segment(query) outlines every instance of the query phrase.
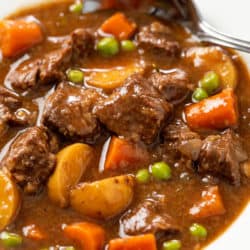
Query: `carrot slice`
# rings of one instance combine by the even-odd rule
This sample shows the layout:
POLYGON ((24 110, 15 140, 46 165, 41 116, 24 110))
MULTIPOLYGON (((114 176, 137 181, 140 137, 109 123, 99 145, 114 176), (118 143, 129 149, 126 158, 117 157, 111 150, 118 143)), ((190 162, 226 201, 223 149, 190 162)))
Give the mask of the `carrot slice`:
POLYGON ((24 236, 30 239, 35 240, 42 240, 46 239, 46 235, 42 232, 40 228, 38 228, 35 224, 31 224, 33 225, 30 225, 23 227, 23 230, 24 236))
POLYGON ((157 250, 155 236, 152 234, 147 234, 145 235, 135 236, 133 237, 121 239, 115 239, 110 241, 109 244, 109 250, 157 250))
POLYGON ((134 65, 130 65, 122 69, 110 69, 109 71, 101 72, 95 72, 91 73, 88 79, 88 84, 89 84, 96 87, 106 89, 111 89, 116 88, 122 85, 124 82, 126 78, 135 73, 138 73, 143 71, 143 69, 138 67, 134 65))
POLYGON ((232 89, 230 88, 224 90, 220 93, 203 100, 201 102, 187 106, 185 109, 185 115, 187 123, 192 129, 222 129, 230 127, 237 127, 238 121, 238 116, 237 99, 232 89))
POLYGON ((83 223, 76 223, 69 225, 64 228, 64 232, 66 235, 68 237, 79 242, 82 248, 82 250, 99 250, 103 249, 104 244, 105 240, 105 232, 102 227, 96 224, 85 222, 81 222, 83 223))
POLYGON ((147 161, 148 157, 146 150, 144 150, 138 146, 132 144, 125 140, 116 137, 112 137, 109 147, 109 149, 106 158, 104 169, 107 170, 111 169, 112 170, 117 169, 128 166, 129 165, 138 164, 147 161))
POLYGON ((15 56, 21 53, 30 48, 34 45, 40 43, 43 39, 43 35, 40 25, 33 21, 32 22, 27 20, 1 20, 0 23, 0 46, 4 57, 10 57, 15 56))
POLYGON ((211 216, 220 215, 225 213, 225 210, 219 190, 218 186, 213 186, 202 192, 202 196, 200 201, 193 206, 188 212, 196 218, 205 218, 211 216))
POLYGON ((101 30, 106 33, 114 35, 117 39, 122 40, 129 39, 134 33, 137 27, 135 23, 127 19, 127 18, 123 13, 119 12, 118 12, 112 16, 105 21, 101 26, 101 30))

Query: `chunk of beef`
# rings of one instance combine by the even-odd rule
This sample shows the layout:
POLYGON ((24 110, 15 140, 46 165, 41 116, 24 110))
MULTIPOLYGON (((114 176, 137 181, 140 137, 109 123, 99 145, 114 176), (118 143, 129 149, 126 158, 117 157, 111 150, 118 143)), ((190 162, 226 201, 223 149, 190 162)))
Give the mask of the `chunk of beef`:
POLYGON ((133 235, 149 233, 158 234, 171 234, 180 232, 180 228, 171 216, 165 212, 160 208, 156 202, 147 199, 144 203, 140 204, 134 208, 130 210, 123 215, 120 220, 120 231, 121 231, 128 235, 133 235))
POLYGON ((94 39, 92 35, 83 29, 76 29, 70 36, 65 39, 61 45, 62 48, 51 51, 40 57, 36 58, 37 59, 32 58, 23 62, 17 67, 10 71, 6 79, 14 88, 24 90, 40 85, 52 84, 60 82, 64 77, 64 72, 71 62, 74 63, 80 58, 87 54, 94 46, 94 39))
POLYGON ((46 102, 43 117, 43 123, 47 126, 59 132, 65 136, 69 138, 74 139, 81 140, 85 142, 92 143, 99 137, 100 133, 100 125, 96 117, 92 112, 93 107, 96 102, 101 99, 101 95, 93 89, 84 89, 80 87, 72 85, 68 83, 61 83, 53 94, 49 96, 46 102))
POLYGON ((93 51, 94 47, 95 40, 94 39, 94 35, 87 31, 87 30, 80 28, 72 32, 71 36, 73 52, 73 62, 75 62, 79 60, 79 59, 83 59, 84 57, 88 55, 93 51))
POLYGON ((137 40, 140 46, 147 49, 155 49, 163 51, 168 55, 171 56, 178 54, 180 50, 180 46, 173 36, 173 33, 169 27, 158 22, 154 22, 148 26, 143 27, 140 31, 137 36, 137 40))
POLYGON ((0 104, 0 118, 1 116, 0 121, 0 135, 3 135, 6 131, 8 128, 8 123, 12 118, 12 116, 10 112, 9 113, 9 109, 5 106, 6 105, 0 104))
POLYGON ((30 193, 34 193, 38 191, 46 181, 53 170, 55 166, 56 160, 56 156, 52 153, 57 150, 57 143, 54 137, 51 136, 44 127, 31 127, 17 137, 11 145, 9 150, 4 158, 1 163, 1 167, 5 169, 10 172, 16 182, 23 188, 25 192, 30 193))
POLYGON ((45 85, 51 83, 56 83, 62 79, 64 75, 62 70, 65 69, 67 64, 71 61, 72 51, 70 47, 66 47, 64 48, 55 50, 48 53, 43 56, 36 59, 30 59, 22 63, 16 68, 10 71, 7 77, 7 81, 10 82, 13 87, 17 89, 25 90, 29 88, 32 88, 38 85, 45 85))
POLYGON ((197 160, 199 156, 202 144, 202 141, 198 133, 191 131, 187 125, 182 122, 178 120, 165 127, 164 132, 164 141, 166 150, 170 153, 170 154, 175 156, 175 158, 185 157, 193 161, 197 160))
POLYGON ((0 86, 0 103, 1 103, 5 105, 9 108, 13 110, 15 110, 19 108, 22 104, 22 102, 18 95, 5 88, 0 86))
POLYGON ((35 106, 33 103, 27 103, 21 99, 18 95, 6 89, 7 88, 0 87, 0 135, 7 128, 9 124, 18 125, 31 125, 35 122, 37 114, 37 112, 36 111, 29 111, 29 108, 33 108, 31 109, 34 110, 35 106))
POLYGON ((239 136, 235 134, 232 130, 227 130, 221 135, 213 135, 209 136, 204 140, 202 145, 201 152, 198 159, 198 173, 208 173, 224 177, 237 186, 240 182, 241 177, 240 174, 240 163, 248 159, 246 152, 243 150, 239 136))
POLYGON ((139 74, 135 74, 126 80, 125 85, 115 90, 109 98, 102 100, 96 105, 94 111, 102 123, 105 124, 108 129, 118 134, 134 140, 141 140, 148 144, 152 143, 159 133, 163 125, 164 125, 171 114, 172 107, 168 102, 162 99, 160 95, 148 81, 139 74))
POLYGON ((151 74, 150 80, 152 83, 166 99, 168 101, 174 104, 178 104, 184 101, 190 93, 190 92, 193 88, 193 86, 190 82, 187 73, 181 70, 175 70, 173 71, 169 71, 171 72, 164 74, 166 73, 155 72, 151 74))
POLYGON ((14 113, 21 105, 22 103, 17 96, 6 89, 2 87, 0 87, 0 134, 1 134, 7 129, 9 122, 17 120, 16 119, 16 117, 14 113))

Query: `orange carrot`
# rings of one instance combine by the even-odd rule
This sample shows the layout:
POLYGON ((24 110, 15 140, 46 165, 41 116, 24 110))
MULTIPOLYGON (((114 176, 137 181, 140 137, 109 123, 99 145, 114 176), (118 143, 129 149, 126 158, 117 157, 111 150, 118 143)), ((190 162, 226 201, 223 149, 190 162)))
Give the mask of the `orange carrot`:
POLYGON ((82 248, 82 250, 102 250, 104 245, 105 239, 105 232, 102 227, 96 224, 85 222, 81 222, 83 223, 76 223, 69 225, 64 228, 64 232, 66 235, 68 237, 79 242, 82 248))
POLYGON ((112 169, 112 170, 117 169, 128 166, 129 165, 138 164, 147 161, 148 157, 148 156, 147 152, 138 146, 132 144, 125 140, 116 137, 112 137, 107 154, 104 168, 105 170, 112 169))
POLYGON ((105 21, 101 26, 101 30, 106 33, 114 35, 117 39, 122 40, 129 39, 134 33, 137 27, 135 23, 127 19, 127 17, 122 13, 118 12, 112 16, 105 21))
POLYGON ((47 236, 43 233, 45 232, 42 232, 40 228, 38 228, 35 224, 31 224, 33 225, 30 225, 23 227, 23 232, 25 236, 26 237, 33 240, 43 240, 47 238, 47 236))
POLYGON ((203 100, 201 102, 187 106, 185 109, 185 113, 187 124, 193 129, 223 129, 229 127, 237 127, 238 121, 238 115, 237 100, 232 89, 230 88, 224 90, 220 93, 203 100))
POLYGON ((200 201, 193 206, 188 212, 196 218, 205 218, 211 216, 220 215, 226 212, 225 211, 224 205, 222 201, 221 195, 220 195, 218 186, 213 186, 202 192, 202 196, 200 201))
POLYGON ((144 235, 136 236, 133 237, 121 239, 115 239, 110 241, 109 244, 109 250, 153 250, 157 250, 155 236, 152 234, 148 234, 144 235))
POLYGON ((43 39, 43 34, 41 28, 37 23, 33 21, 21 20, 1 20, 0 23, 0 46, 4 57, 10 57, 15 56, 21 53, 30 48, 34 45, 40 43, 43 39))

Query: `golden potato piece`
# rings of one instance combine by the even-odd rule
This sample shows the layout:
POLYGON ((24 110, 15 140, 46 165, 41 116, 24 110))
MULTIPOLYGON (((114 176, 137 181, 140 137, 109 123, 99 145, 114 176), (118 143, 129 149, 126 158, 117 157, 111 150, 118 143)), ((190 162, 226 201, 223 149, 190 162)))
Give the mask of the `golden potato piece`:
POLYGON ((21 201, 20 196, 18 189, 16 185, 7 174, 2 171, 0 171, 0 230, 2 230, 9 224, 13 221, 18 213, 20 206, 21 201))
POLYGON ((93 156, 93 149, 89 146, 85 144, 77 143, 72 145, 68 146, 60 151, 57 155, 57 163, 55 171, 48 181, 48 194, 51 200, 57 204, 62 207, 66 207, 69 202, 69 193, 71 188, 77 184, 91 161, 93 156))
POLYGON ((138 73, 143 71, 143 69, 137 66, 133 65, 130 65, 126 67, 121 69, 111 69, 107 71, 97 72, 95 72, 91 73, 87 81, 90 85, 100 88, 107 89, 112 89, 121 86, 125 80, 127 78, 131 75, 135 73, 138 73))
POLYGON ((196 68, 201 68, 205 70, 206 71, 215 71, 220 77, 222 88, 227 88, 227 87, 235 89, 237 85, 237 79, 238 81, 237 73, 236 69, 232 60, 221 48, 215 46, 212 46, 208 47, 193 47, 187 50, 186 55, 185 54, 186 59, 191 60, 193 64, 196 68))
POLYGON ((81 183, 75 188, 71 190, 70 199, 71 206, 76 210, 83 214, 83 215, 98 219, 107 219, 117 215, 126 209, 132 201, 134 190, 133 190, 135 183, 134 177, 130 175, 125 175, 109 178, 91 183, 81 183))

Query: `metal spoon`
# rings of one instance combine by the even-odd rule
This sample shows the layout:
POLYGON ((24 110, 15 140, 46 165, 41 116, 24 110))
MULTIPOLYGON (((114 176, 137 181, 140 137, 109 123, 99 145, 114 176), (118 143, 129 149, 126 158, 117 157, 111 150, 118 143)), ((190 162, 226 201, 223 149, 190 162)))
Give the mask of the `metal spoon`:
POLYGON ((204 20, 203 20, 202 16, 193 0, 187 0, 187 5, 189 13, 192 23, 192 27, 197 36, 199 37, 201 41, 214 43, 223 46, 239 50, 245 52, 250 53, 250 42, 243 40, 230 36, 218 31, 204 20))

